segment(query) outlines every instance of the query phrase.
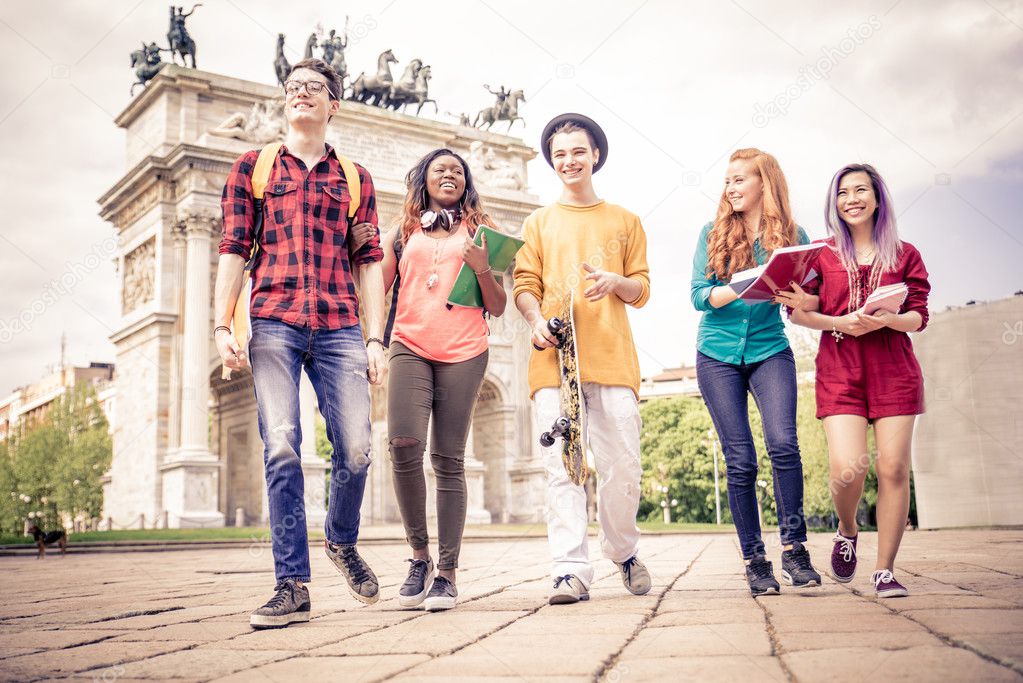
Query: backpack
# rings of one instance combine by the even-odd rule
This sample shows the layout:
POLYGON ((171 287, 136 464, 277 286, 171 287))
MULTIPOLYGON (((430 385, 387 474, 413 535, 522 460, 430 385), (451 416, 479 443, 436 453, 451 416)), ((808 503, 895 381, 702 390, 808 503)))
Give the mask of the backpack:
MULTIPOLYGON (((248 277, 244 278, 242 288, 236 301, 232 318, 232 331, 237 343, 242 350, 246 349, 251 333, 249 310, 252 282, 252 272, 260 252, 260 240, 262 235, 264 220, 264 193, 275 161, 283 142, 274 142, 266 145, 261 149, 252 173, 251 181, 254 206, 253 242, 249 258, 245 263, 244 270, 248 277)), ((334 150, 334 154, 341 166, 348 188, 350 199, 347 217, 350 224, 353 220, 361 202, 361 186, 357 169, 354 163, 334 150)), ((222 379, 230 379, 230 370, 225 366, 222 371, 222 379)))

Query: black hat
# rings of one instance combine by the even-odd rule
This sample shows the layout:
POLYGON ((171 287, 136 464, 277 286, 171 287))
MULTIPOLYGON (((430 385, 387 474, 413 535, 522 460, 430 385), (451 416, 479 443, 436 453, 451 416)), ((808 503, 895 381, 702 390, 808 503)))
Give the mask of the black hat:
POLYGON ((588 117, 575 113, 566 113, 555 117, 546 125, 541 137, 541 145, 543 154, 548 164, 553 168, 553 163, 551 159, 550 140, 556 130, 565 123, 572 122, 584 128, 591 134, 599 153, 599 157, 592 171, 597 172, 606 162, 608 151, 608 142, 605 133, 597 123, 588 117))

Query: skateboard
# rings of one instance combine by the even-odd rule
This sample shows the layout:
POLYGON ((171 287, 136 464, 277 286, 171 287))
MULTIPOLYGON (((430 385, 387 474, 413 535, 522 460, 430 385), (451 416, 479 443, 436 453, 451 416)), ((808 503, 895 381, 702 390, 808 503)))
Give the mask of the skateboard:
POLYGON ((548 320, 548 329, 558 340, 556 347, 558 357, 560 378, 560 414, 549 430, 541 434, 540 442, 543 447, 552 447, 559 436, 562 441, 562 458, 566 472, 574 484, 581 485, 586 481, 588 474, 583 437, 585 422, 585 403, 582 393, 577 340, 576 341, 573 309, 574 303, 574 292, 565 303, 560 316, 548 320))

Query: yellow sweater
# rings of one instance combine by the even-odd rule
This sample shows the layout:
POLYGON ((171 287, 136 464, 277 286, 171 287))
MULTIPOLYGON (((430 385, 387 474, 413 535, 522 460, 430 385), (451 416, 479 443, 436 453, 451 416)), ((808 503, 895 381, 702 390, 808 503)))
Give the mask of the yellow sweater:
MULTIPOLYGON (((582 263, 587 262, 596 269, 617 273, 642 284, 642 293, 632 305, 638 308, 646 303, 650 296, 649 270, 646 258, 646 237, 639 218, 621 207, 602 201, 592 206, 582 207, 554 204, 536 210, 525 220, 523 232, 525 244, 516 256, 514 296, 526 291, 538 299, 544 317, 560 316, 563 303, 571 291, 575 291, 574 315, 582 381, 605 385, 630 387, 638 396, 640 381, 639 365, 624 302, 613 293, 596 302, 589 302, 582 293, 594 281, 586 280, 582 263)), ((560 375, 555 350, 538 352, 534 349, 530 358, 528 374, 531 398, 539 388, 560 386, 560 375)))

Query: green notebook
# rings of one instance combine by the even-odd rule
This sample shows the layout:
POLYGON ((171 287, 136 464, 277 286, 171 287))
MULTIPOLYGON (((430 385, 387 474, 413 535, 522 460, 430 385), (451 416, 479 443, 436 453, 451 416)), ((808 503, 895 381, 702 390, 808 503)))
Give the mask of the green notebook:
MULTIPOLYGON (((525 243, 521 240, 486 226, 480 226, 475 235, 474 242, 477 246, 481 246, 481 235, 486 235, 489 265, 494 273, 502 273, 508 269, 516 253, 525 243)), ((468 265, 463 263, 448 299, 448 307, 456 306, 482 308, 484 306, 482 294, 476 275, 468 265)))

